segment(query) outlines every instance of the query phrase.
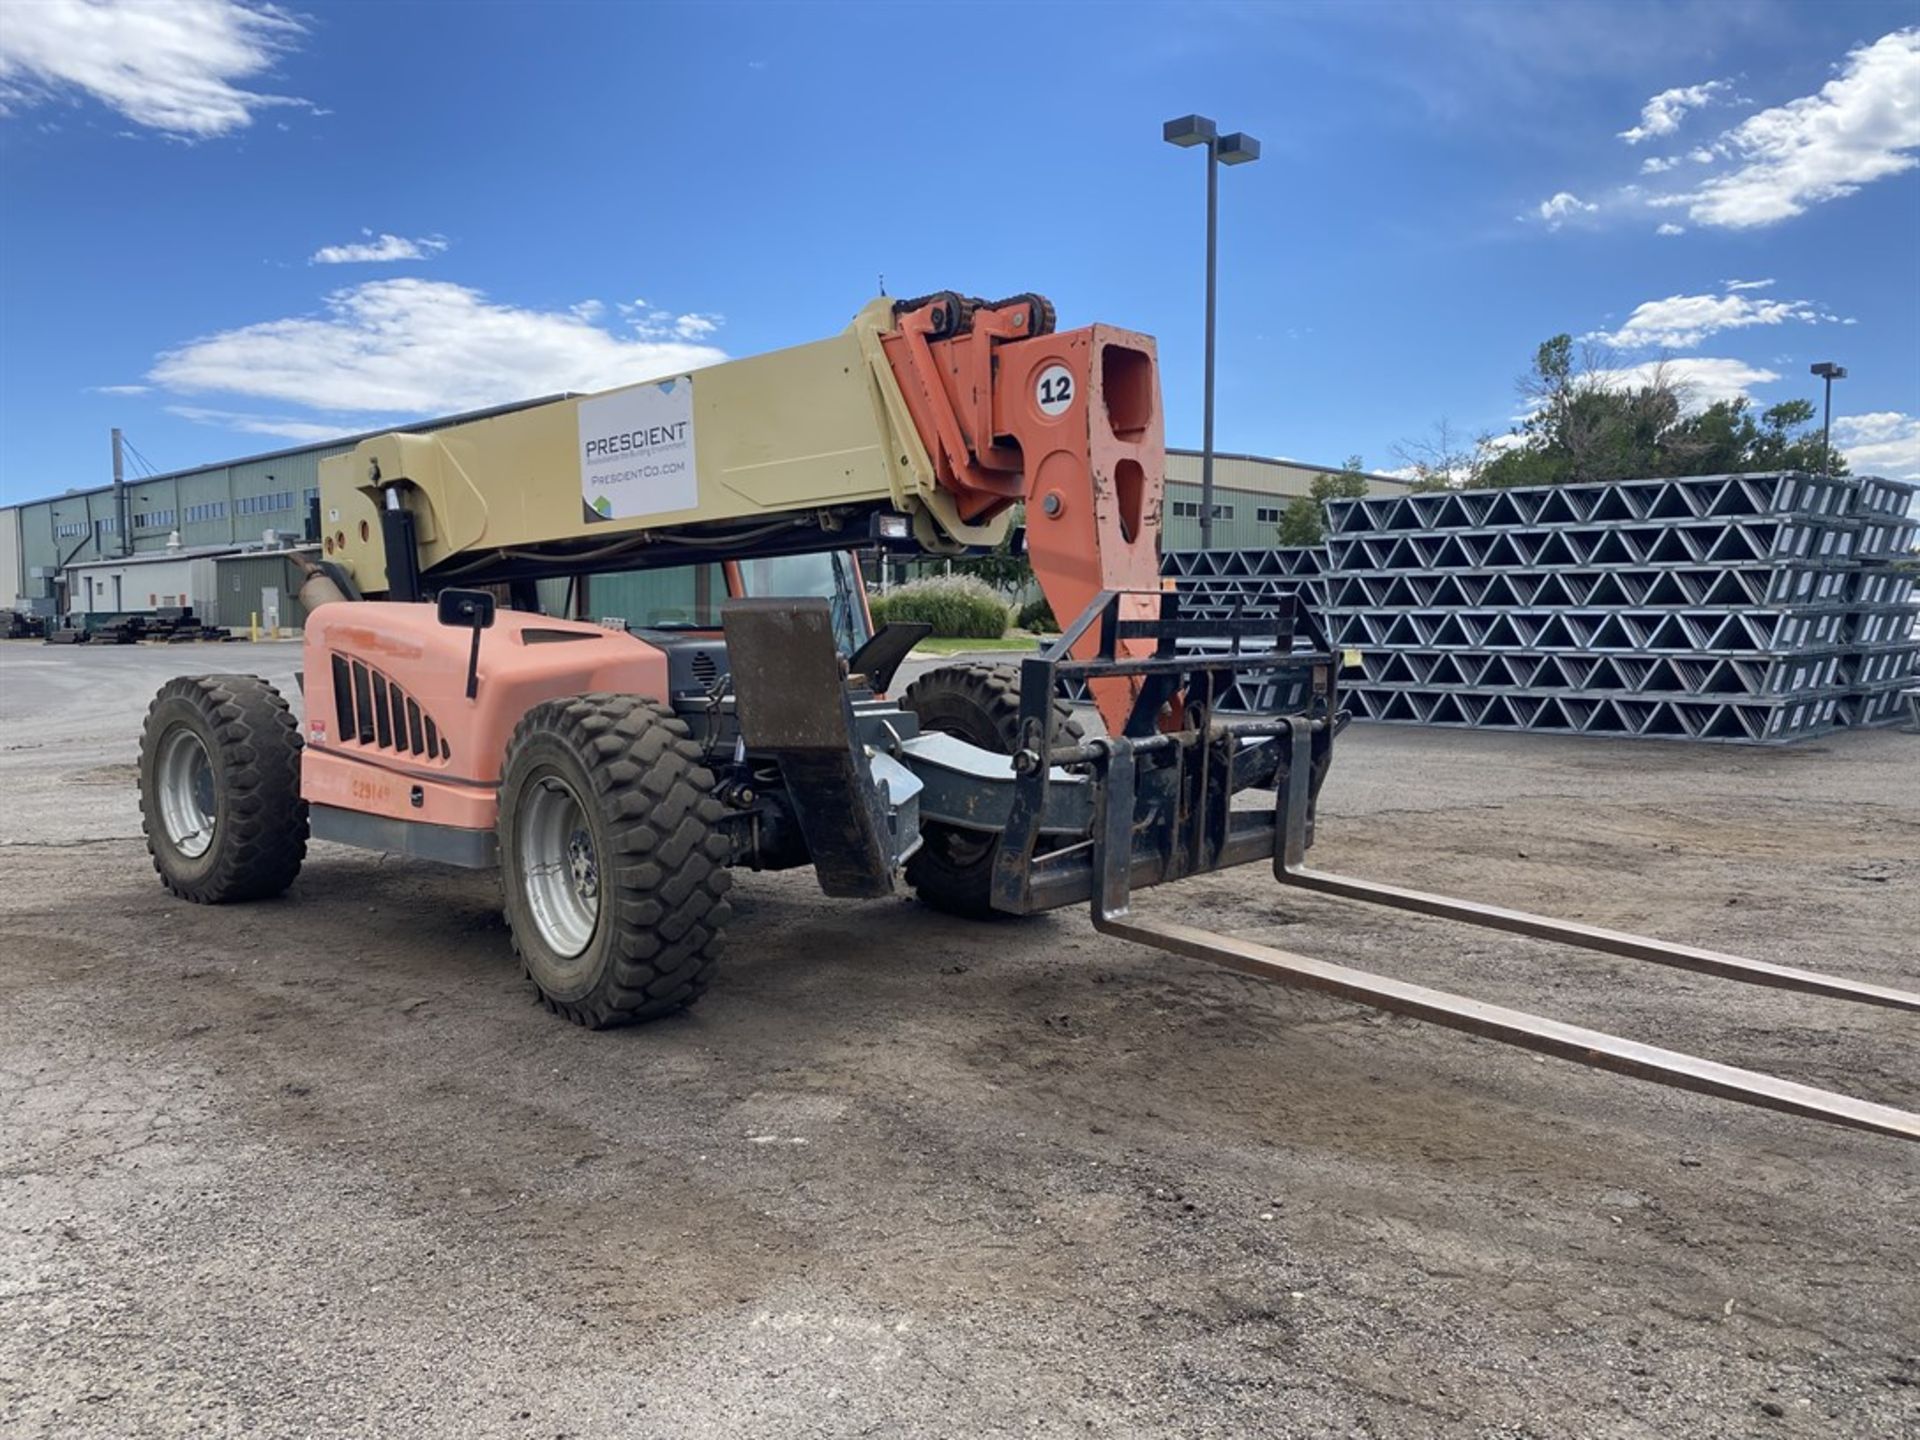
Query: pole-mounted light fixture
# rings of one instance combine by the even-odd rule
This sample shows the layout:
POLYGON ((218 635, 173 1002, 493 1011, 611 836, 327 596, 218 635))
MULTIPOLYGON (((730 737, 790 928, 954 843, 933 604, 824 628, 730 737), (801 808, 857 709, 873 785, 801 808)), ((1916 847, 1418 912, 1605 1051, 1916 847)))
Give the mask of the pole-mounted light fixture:
POLYGON ((1830 475, 1832 453, 1830 441, 1832 385, 1834 381, 1846 378, 1848 373, 1845 368, 1832 362, 1820 362, 1811 365, 1811 372, 1814 376, 1823 378, 1825 385, 1825 397, 1823 427, 1822 476, 1830 475))
POLYGON ((1163 140, 1180 148, 1206 147, 1208 157, 1206 271, 1205 366, 1202 468, 1202 495, 1200 513, 1201 548, 1212 547, 1214 508, 1213 493, 1217 235, 1217 172, 1219 164, 1240 165, 1259 159, 1259 141, 1240 131, 1221 136, 1215 122, 1210 118, 1195 114, 1164 122, 1163 140))

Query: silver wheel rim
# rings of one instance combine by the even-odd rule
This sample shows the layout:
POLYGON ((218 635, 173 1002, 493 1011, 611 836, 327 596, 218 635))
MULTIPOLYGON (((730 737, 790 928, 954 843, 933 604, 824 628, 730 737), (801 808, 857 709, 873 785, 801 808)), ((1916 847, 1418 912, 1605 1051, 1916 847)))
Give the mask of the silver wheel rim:
POLYGON ((163 736, 158 757, 157 788, 160 816, 169 843, 184 857, 195 860, 205 854, 212 845, 218 820, 213 767, 204 743, 192 729, 179 725, 163 736))
POLYGON ((518 847, 525 897, 543 942, 561 959, 581 955, 593 938, 600 907, 600 877, 598 859, 584 807, 572 787, 551 774, 536 781, 518 817, 518 847))

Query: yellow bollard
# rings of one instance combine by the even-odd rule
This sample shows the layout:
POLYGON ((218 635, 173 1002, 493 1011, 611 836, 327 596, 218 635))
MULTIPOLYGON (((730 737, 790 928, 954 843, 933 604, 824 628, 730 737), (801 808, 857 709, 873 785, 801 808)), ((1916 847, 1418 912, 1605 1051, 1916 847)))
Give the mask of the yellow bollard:
POLYGON ((259 642, 258 612, 250 612, 249 637, 250 642, 259 642))

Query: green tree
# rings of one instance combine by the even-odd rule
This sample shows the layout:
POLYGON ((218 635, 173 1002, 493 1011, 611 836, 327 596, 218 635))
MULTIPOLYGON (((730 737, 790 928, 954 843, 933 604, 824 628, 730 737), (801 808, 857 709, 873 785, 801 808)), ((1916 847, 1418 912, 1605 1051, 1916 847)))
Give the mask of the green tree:
POLYGON ((1333 499, 1365 497, 1369 483, 1362 456, 1354 454, 1349 456, 1340 470, 1318 473, 1310 483, 1309 489, 1312 497, 1323 502, 1333 499))
MULTIPOLYGON (((1667 450, 1675 468, 1662 473, 1703 474, 1783 470, 1820 471, 1823 465, 1822 438, 1811 428, 1815 409, 1809 400, 1795 399, 1781 402, 1755 415, 1746 397, 1717 402, 1680 423, 1667 438, 1667 450)), ((1832 474, 1847 474, 1845 458, 1836 452, 1831 457, 1832 474)))
POLYGON ((1324 506, 1329 500, 1364 497, 1368 492, 1369 484, 1362 457, 1358 454, 1349 456, 1341 470, 1318 473, 1310 483, 1308 495, 1294 498, 1283 510, 1278 529, 1279 544, 1286 546, 1312 546, 1321 544, 1325 535, 1324 506))
MULTIPOLYGON (((1490 454, 1484 445, 1468 486, 1502 487, 1650 477, 1785 470, 1820 470, 1825 459, 1819 436, 1807 432, 1814 414, 1810 401, 1788 400, 1756 414, 1744 396, 1689 411, 1687 388, 1662 362, 1624 383, 1610 356, 1590 348, 1576 353, 1571 337, 1562 333, 1538 346, 1532 368, 1518 385, 1529 413, 1505 446, 1490 454)), ((1832 456, 1832 473, 1846 473, 1843 459, 1832 456)))
POLYGON ((1491 436, 1483 435, 1470 442, 1444 416, 1435 422, 1426 436, 1399 442, 1394 448, 1396 456, 1414 473, 1409 488, 1416 493, 1461 488, 1471 482, 1493 443, 1491 436))
POLYGON ((1291 500, 1283 510, 1278 528, 1278 543, 1283 546, 1317 546, 1324 540, 1324 525, 1319 501, 1302 495, 1291 500))
POLYGON ((1024 506, 1015 507, 1013 522, 1004 538, 993 550, 978 555, 956 558, 945 568, 951 573, 971 576, 996 589, 1011 595, 1018 595, 1035 583, 1030 561, 1024 553, 1014 553, 1014 539, 1018 528, 1025 523, 1024 506))

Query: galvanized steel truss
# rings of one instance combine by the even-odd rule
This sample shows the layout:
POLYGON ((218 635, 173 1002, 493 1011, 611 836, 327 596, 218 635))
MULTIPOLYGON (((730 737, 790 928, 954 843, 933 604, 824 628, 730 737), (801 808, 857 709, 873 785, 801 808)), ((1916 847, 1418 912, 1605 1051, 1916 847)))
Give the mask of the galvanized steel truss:
POLYGON ((1781 474, 1683 478, 1493 491, 1444 492, 1331 502, 1326 557, 1314 550, 1176 552, 1164 558, 1190 614, 1253 615, 1294 592, 1331 615, 1338 644, 1360 653, 1361 674, 1348 676, 1346 698, 1357 717, 1394 722, 1773 743, 1899 719, 1901 688, 1916 682, 1915 575, 1892 564, 1910 553, 1920 524, 1908 514, 1917 487, 1893 481, 1781 474))

